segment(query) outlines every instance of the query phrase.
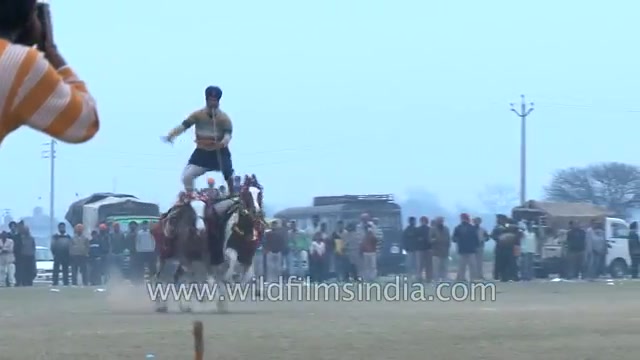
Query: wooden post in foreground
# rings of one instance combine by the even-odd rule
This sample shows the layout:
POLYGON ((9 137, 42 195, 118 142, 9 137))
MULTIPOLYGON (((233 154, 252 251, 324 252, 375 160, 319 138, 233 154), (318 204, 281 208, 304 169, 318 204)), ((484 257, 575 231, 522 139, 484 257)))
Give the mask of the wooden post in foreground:
POLYGON ((194 321, 193 325, 194 347, 195 355, 194 360, 203 360, 204 351, 203 332, 203 325, 201 321, 194 321))

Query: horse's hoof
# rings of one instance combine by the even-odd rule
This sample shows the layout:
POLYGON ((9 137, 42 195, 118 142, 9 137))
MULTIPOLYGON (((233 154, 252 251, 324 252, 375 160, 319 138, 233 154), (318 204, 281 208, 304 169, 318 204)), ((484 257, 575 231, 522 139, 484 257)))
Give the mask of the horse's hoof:
POLYGON ((160 307, 156 307, 155 312, 160 313, 167 313, 168 311, 168 307, 166 306, 158 306, 160 307))

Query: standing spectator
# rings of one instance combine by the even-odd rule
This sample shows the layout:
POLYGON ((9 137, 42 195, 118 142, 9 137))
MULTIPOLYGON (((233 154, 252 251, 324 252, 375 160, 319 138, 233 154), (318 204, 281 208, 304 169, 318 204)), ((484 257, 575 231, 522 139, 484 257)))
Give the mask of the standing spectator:
POLYGON ((430 231, 429 220, 425 215, 420 218, 420 225, 418 228, 418 238, 416 252, 417 268, 417 281, 423 282, 421 281, 431 282, 433 277, 433 271, 432 248, 430 231))
POLYGON ((361 215, 361 221, 356 230, 360 243, 360 248, 362 259, 362 265, 361 274, 364 281, 375 281, 377 277, 377 256, 376 249, 378 241, 375 234, 375 227, 371 221, 369 215, 365 213, 361 215))
POLYGON ((531 222, 527 220, 525 230, 522 237, 521 246, 521 262, 520 266, 521 278, 522 280, 527 281, 533 280, 534 276, 533 262, 537 241, 537 236, 531 222))
POLYGON ((333 256, 334 256, 335 246, 332 239, 328 233, 327 224, 323 222, 320 224, 319 228, 314 237, 319 237, 324 244, 324 253, 321 259, 322 261, 321 273, 320 275, 322 279, 321 281, 324 281, 330 278, 329 274, 334 274, 335 272, 335 266, 333 256), (332 270, 333 265, 334 269, 332 270))
POLYGON ((64 286, 69 286, 70 249, 72 238, 66 231, 66 225, 63 223, 58 223, 58 233, 53 235, 52 238, 50 247, 54 261, 53 265, 52 284, 54 286, 58 286, 60 274, 62 271, 62 282, 64 286))
POLYGON ((227 189, 224 185, 221 185, 218 190, 218 193, 220 197, 225 198, 229 196, 227 189))
POLYGON ((87 267, 88 277, 90 285, 97 286, 102 284, 102 255, 103 257, 101 246, 102 241, 99 231, 92 231, 91 238, 89 242, 88 265, 87 267))
POLYGON ((320 282, 324 281, 324 269, 325 265, 326 245, 324 241, 320 232, 318 232, 314 237, 309 250, 310 252, 309 261, 310 259, 310 275, 311 281, 316 282, 320 282))
POLYGON ((307 253, 311 243, 311 239, 307 234, 307 232, 300 231, 297 227, 297 223, 295 221, 291 221, 288 239, 289 251, 287 262, 287 267, 289 272, 289 276, 299 277, 300 278, 306 275, 302 266, 303 261, 308 258, 307 253))
POLYGON ((136 275, 138 280, 144 280, 145 272, 146 267, 151 275, 156 272, 156 264, 155 241, 149 230, 149 225, 148 221, 142 221, 140 228, 136 235, 134 262, 136 265, 136 275))
POLYGON ((0 235, 0 287, 4 287, 6 284, 10 287, 14 287, 16 282, 15 275, 15 267, 14 244, 13 240, 9 238, 8 233, 3 231, 0 235))
POLYGON ((322 240, 325 244, 325 264, 324 273, 325 279, 336 278, 337 272, 336 247, 334 239, 331 233, 330 235, 326 222, 320 225, 320 231, 322 240))
POLYGON ((451 243, 450 230, 444 223, 444 217, 437 217, 434 221, 431 231, 432 250, 435 274, 434 275, 435 280, 440 281, 448 281, 449 277, 448 275, 449 271, 449 256, 451 243))
POLYGON ((418 270, 417 247, 419 236, 420 235, 417 226, 417 219, 413 216, 408 218, 408 223, 407 227, 403 231, 402 243, 404 250, 407 254, 406 257, 405 270, 410 277, 411 277, 413 281, 418 281, 418 270))
POLYGON ((345 242, 344 238, 346 234, 343 220, 339 220, 336 224, 336 228, 331 236, 334 245, 335 257, 335 263, 337 279, 340 281, 348 281, 349 277, 348 268, 348 258, 345 253, 345 242))
POLYGON ((585 266, 586 236, 586 232, 582 229, 578 223, 571 221, 569 224, 570 229, 567 233, 567 257, 569 268, 567 279, 581 278, 585 278, 585 266))
POLYGON ((21 262, 22 258, 20 255, 22 251, 22 236, 18 228, 18 224, 14 221, 10 221, 9 226, 10 231, 8 237, 13 240, 14 244, 15 269, 16 286, 22 286, 22 273, 23 267, 21 262))
POLYGON ((98 264, 100 275, 100 279, 103 279, 101 283, 106 282, 109 276, 108 271, 109 270, 108 263, 108 258, 111 251, 110 246, 110 240, 109 227, 106 223, 99 224, 99 229, 97 238, 97 242, 99 246, 99 252, 100 254, 99 258, 100 263, 98 264))
POLYGON ((362 260, 360 252, 360 245, 355 223, 349 223, 346 227, 346 231, 343 237, 345 248, 345 253, 348 262, 347 267, 347 271, 348 273, 347 278, 355 281, 361 279, 361 264, 362 260))
POLYGON ((108 258, 109 268, 108 272, 112 274, 117 273, 122 273, 123 269, 123 260, 125 249, 127 249, 126 244, 125 236, 120 227, 120 223, 114 223, 112 227, 112 231, 110 234, 110 245, 111 253, 108 258))
POLYGON ((492 232, 491 237, 495 242, 494 279, 504 282, 513 281, 517 280, 517 268, 515 254, 515 247, 519 245, 521 233, 517 226, 511 225, 510 220, 506 215, 499 214, 496 216, 497 224, 492 232))
POLYGON ((136 240, 138 232, 138 226, 137 222, 133 221, 131 221, 128 225, 128 230, 126 234, 125 235, 125 248, 130 250, 130 255, 133 257, 136 251, 136 240))
POLYGON ((630 231, 628 237, 628 245, 629 253, 631 261, 631 276, 634 280, 638 278, 640 261, 640 238, 638 234, 638 223, 639 222, 635 221, 630 224, 630 231))
POLYGON ((380 223, 380 219, 376 217, 373 217, 371 221, 373 225, 373 230, 377 241, 376 248, 377 258, 379 259, 382 254, 382 249, 384 241, 384 233, 381 227, 380 223))
POLYGON ((465 281, 467 268, 469 271, 469 281, 477 280, 477 273, 476 275, 477 266, 475 263, 476 255, 479 244, 478 233, 477 228, 471 224, 469 214, 463 213, 460 217, 461 222, 454 230, 452 238, 453 242, 457 244, 458 260, 458 270, 456 278, 457 281, 465 281))
POLYGON ((489 235, 485 228, 482 225, 482 220, 480 217, 476 217, 473 219, 473 223, 476 228, 478 232, 479 241, 479 245, 478 249, 476 253, 476 263, 477 267, 476 272, 479 280, 484 280, 484 260, 485 244, 489 238, 489 235))
POLYGON ((89 239, 83 235, 84 228, 82 224, 77 224, 74 229, 74 235, 71 240, 70 251, 69 249, 71 268, 71 279, 72 285, 77 286, 78 284, 78 273, 81 275, 82 283, 86 287, 89 283, 89 279, 87 271, 87 264, 89 253, 89 239))
POLYGON ((31 234, 29 228, 21 221, 18 225, 18 230, 20 233, 21 243, 22 241, 20 253, 15 256, 20 258, 20 263, 22 267, 20 271, 20 277, 21 275, 20 283, 24 286, 33 286, 33 281, 36 275, 36 265, 35 254, 36 244, 35 240, 31 234))
POLYGON ((606 238, 601 224, 596 220, 592 220, 590 226, 586 232, 586 247, 587 269, 587 274, 590 280, 595 280, 602 274, 605 266, 608 249, 606 238))
POLYGON ((265 241, 264 248, 266 255, 266 282, 276 282, 282 275, 282 257, 287 240, 287 229, 281 226, 278 220, 274 220, 271 224, 271 231, 265 234, 265 241))

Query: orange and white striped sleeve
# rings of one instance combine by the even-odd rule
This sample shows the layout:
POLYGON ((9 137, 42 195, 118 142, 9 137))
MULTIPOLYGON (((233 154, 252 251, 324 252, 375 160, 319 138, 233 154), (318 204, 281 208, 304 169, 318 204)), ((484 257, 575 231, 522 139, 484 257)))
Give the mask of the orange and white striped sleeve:
POLYGON ((26 125, 49 135, 61 141, 69 143, 83 143, 93 138, 99 129, 99 121, 95 101, 88 91, 85 85, 68 66, 55 70, 41 53, 34 49, 13 45, 7 51, 15 51, 17 56, 22 58, 7 98, 11 116, 20 125, 26 125))

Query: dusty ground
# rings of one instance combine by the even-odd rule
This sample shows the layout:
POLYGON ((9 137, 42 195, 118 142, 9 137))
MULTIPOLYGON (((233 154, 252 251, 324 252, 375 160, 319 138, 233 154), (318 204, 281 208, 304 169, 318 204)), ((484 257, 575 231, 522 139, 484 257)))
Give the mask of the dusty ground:
POLYGON ((371 302, 367 303, 305 302, 273 303, 237 303, 230 306, 231 314, 154 314, 144 299, 144 290, 120 287, 98 294, 91 289, 64 289, 56 293, 45 287, 26 289, 0 289, 0 358, 16 360, 57 359, 63 360, 144 359, 147 353, 155 353, 155 359, 192 359, 191 323, 195 319, 203 320, 205 328, 206 359, 323 359, 398 359, 417 360, 494 359, 568 359, 572 360, 637 359, 640 347, 637 331, 640 324, 640 282, 623 282, 614 286, 603 283, 562 283, 506 284, 499 287, 497 302, 453 303, 371 302))

